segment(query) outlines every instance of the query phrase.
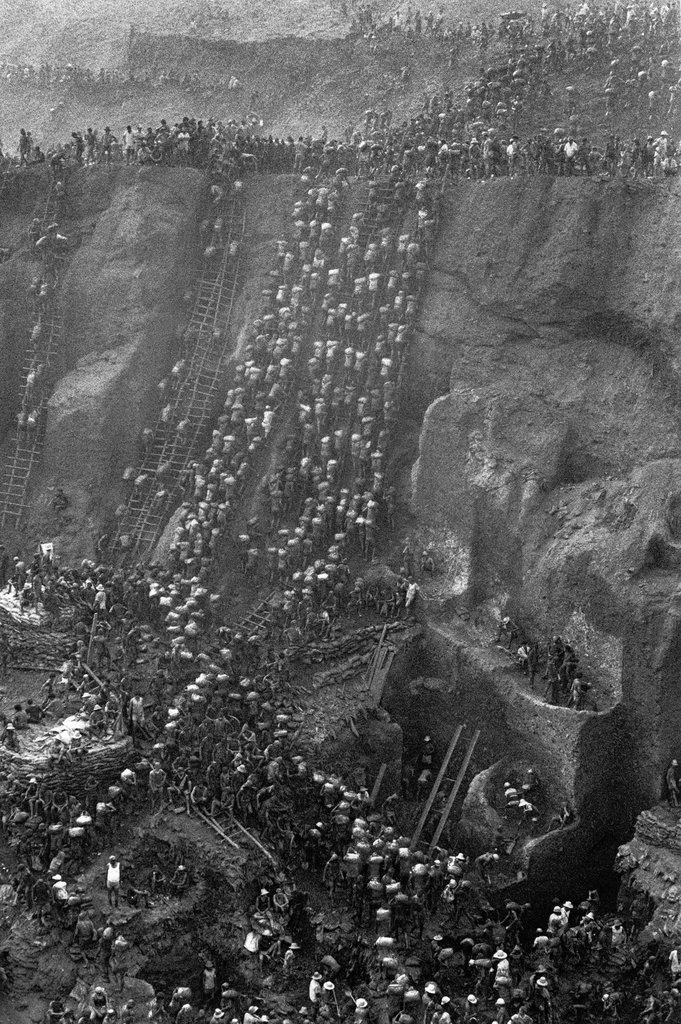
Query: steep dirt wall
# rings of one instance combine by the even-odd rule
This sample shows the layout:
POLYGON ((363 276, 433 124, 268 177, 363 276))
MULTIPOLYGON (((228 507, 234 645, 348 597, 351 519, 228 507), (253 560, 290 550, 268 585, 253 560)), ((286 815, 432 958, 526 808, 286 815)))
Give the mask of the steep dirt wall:
MULTIPOLYGON (((543 639, 556 631, 574 641, 602 715, 579 716, 505 689, 486 656, 479 674, 469 664, 459 673, 480 696, 480 716, 492 738, 490 756, 508 728, 511 746, 524 740, 556 762, 556 778, 584 818, 568 842, 570 864, 582 863, 614 834, 627 834, 637 810, 659 798, 660 773, 670 756, 678 752, 672 717, 678 694, 679 612, 674 600, 679 560, 681 473, 679 415, 681 294, 678 286, 681 246, 676 242, 677 196, 665 186, 541 179, 461 185, 447 203, 413 354, 407 404, 425 411, 410 483, 417 530, 436 541, 438 577, 424 592, 429 613, 449 626, 453 608, 467 605, 482 628, 469 630, 464 646, 488 644, 501 609, 513 615, 531 636, 543 639)), ((554 869, 555 837, 530 862, 554 869)), ((444 655, 437 645, 437 657, 445 664, 462 655, 444 655)))
POLYGON ((91 553, 93 537, 103 519, 122 498, 121 474, 125 466, 136 461, 136 447, 142 426, 154 421, 158 410, 157 383, 166 373, 173 356, 177 327, 187 315, 182 299, 196 262, 198 213, 205 195, 205 178, 193 170, 153 168, 153 173, 126 172, 118 176, 112 200, 74 259, 63 287, 65 363, 74 367, 60 379, 50 400, 43 473, 37 484, 29 530, 57 537, 61 554, 69 558, 91 553), (63 485, 72 503, 68 515, 56 521, 48 509, 53 487, 63 485))
POLYGON ((32 325, 32 304, 29 300, 28 289, 39 264, 30 257, 28 249, 28 230, 35 207, 47 194, 48 173, 42 169, 31 169, 16 175, 3 192, 0 201, 0 247, 9 250, 10 258, 0 265, 0 445, 8 432, 13 432, 18 405, 19 386, 24 354, 29 338, 32 325))

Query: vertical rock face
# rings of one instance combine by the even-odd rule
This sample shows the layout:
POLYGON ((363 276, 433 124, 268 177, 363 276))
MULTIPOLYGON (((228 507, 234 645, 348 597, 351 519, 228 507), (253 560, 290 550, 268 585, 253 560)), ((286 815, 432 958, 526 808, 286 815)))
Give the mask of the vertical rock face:
MULTIPOLYGON (((34 501, 34 522, 28 526, 34 530, 46 515, 52 487, 63 485, 71 501, 74 523, 92 523, 92 534, 104 515, 112 510, 121 498, 121 474, 126 465, 136 462, 136 445, 142 427, 155 420, 158 410, 157 385, 172 364, 177 328, 184 315, 182 296, 191 279, 196 260, 198 211, 205 194, 205 179, 193 169, 154 169, 152 174, 132 172, 121 176, 108 209, 99 217, 93 235, 83 244, 72 263, 63 290, 65 362, 72 367, 58 383, 50 400, 43 473, 34 501)), ((70 534, 67 522, 57 544, 62 557, 75 558, 92 552, 92 537, 80 529, 70 534)))
MULTIPOLYGON (((581 860, 609 834, 626 834, 638 809, 658 799, 662 768, 677 750, 670 711, 677 704, 680 622, 676 593, 681 551, 681 435, 678 409, 681 299, 678 283, 681 250, 674 228, 678 215, 672 195, 651 189, 554 179, 464 186, 455 193, 443 221, 414 353, 427 378, 413 385, 415 401, 430 397, 412 473, 412 507, 418 521, 437 538, 444 616, 453 599, 484 617, 505 610, 532 636, 543 639, 557 632, 573 641, 593 683, 599 715, 558 712, 501 685, 491 668, 487 679, 515 740, 526 735, 533 749, 558 766, 565 794, 574 801, 580 820, 574 839, 561 837, 581 860)), ((458 666, 459 687, 467 691, 466 665, 458 666)))

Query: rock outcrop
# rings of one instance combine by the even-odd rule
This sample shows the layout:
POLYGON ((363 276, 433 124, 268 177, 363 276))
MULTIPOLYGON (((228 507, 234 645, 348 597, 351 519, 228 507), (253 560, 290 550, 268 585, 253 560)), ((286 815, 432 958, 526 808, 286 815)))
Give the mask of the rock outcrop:
POLYGON ((619 849, 616 864, 622 879, 621 899, 631 904, 635 913, 645 911, 637 925, 647 924, 643 937, 677 937, 681 932, 681 826, 678 810, 659 805, 642 813, 637 820, 633 838, 619 849))

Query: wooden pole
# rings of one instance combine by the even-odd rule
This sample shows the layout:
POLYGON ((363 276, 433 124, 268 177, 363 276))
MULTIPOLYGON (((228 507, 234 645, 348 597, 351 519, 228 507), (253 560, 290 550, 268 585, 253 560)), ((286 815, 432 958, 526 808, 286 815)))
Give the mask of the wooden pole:
POLYGON ((376 669, 378 665, 383 643, 387 632, 387 622, 383 628, 379 642, 370 662, 366 680, 368 689, 371 690, 376 669))
POLYGON ((104 688, 104 684, 98 677, 91 669, 87 663, 83 663, 83 668, 87 673, 96 683, 104 688))
POLYGON ((371 805, 373 806, 377 797, 387 769, 387 765, 384 761, 381 765, 373 787, 370 798, 371 805))
POLYGON ((276 858, 265 848, 263 844, 244 827, 238 820, 234 819, 234 823, 239 830, 268 858, 275 867, 277 866, 276 858))
POLYGON ((463 761, 437 827, 429 846, 430 852, 437 844, 448 819, 455 800, 462 783, 481 732, 480 728, 476 730, 470 742, 463 761))
POLYGON ((94 636, 95 632, 98 622, 98 617, 96 611, 93 615, 89 642, 86 659, 87 664, 89 665, 91 657, 94 636))
POLYGON ((410 851, 415 848, 425 825, 454 751, 462 733, 464 726, 459 725, 451 739, 448 748, 422 812, 412 838, 410 845, 410 851))
POLYGON ((371 684, 370 695, 376 705, 380 705, 387 677, 395 652, 394 648, 390 647, 384 647, 380 664, 374 674, 371 684))

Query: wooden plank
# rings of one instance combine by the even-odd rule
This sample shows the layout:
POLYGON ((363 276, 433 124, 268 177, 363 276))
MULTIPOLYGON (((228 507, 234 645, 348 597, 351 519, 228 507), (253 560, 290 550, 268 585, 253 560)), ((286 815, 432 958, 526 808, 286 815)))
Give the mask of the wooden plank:
POLYGON ((385 652, 380 669, 376 673, 371 685, 370 695, 378 706, 382 698, 384 688, 391 665, 396 652, 394 648, 389 648, 385 652))
POLYGON ((375 649, 370 662, 367 674, 366 681, 367 688, 371 690, 374 676, 382 654, 382 647, 387 631, 387 624, 385 624, 382 631, 377 648, 375 649))
POLYGON ((98 622, 98 616, 96 612, 93 615, 91 627, 89 642, 87 651, 86 662, 88 666, 90 664, 92 651, 93 643, 95 632, 98 622))
POLYGON ((387 769, 387 765, 384 761, 381 765, 373 787, 370 798, 371 805, 374 805, 377 797, 387 769))
POLYGON ((429 852, 437 844, 448 819, 457 795, 462 784, 477 742, 481 733, 480 729, 477 728, 470 742, 463 761, 435 832, 429 846, 429 852))
POLYGON ((465 726, 459 725, 451 739, 444 758, 425 804, 412 838, 409 849, 413 850, 417 844, 443 780, 450 761, 465 726))

